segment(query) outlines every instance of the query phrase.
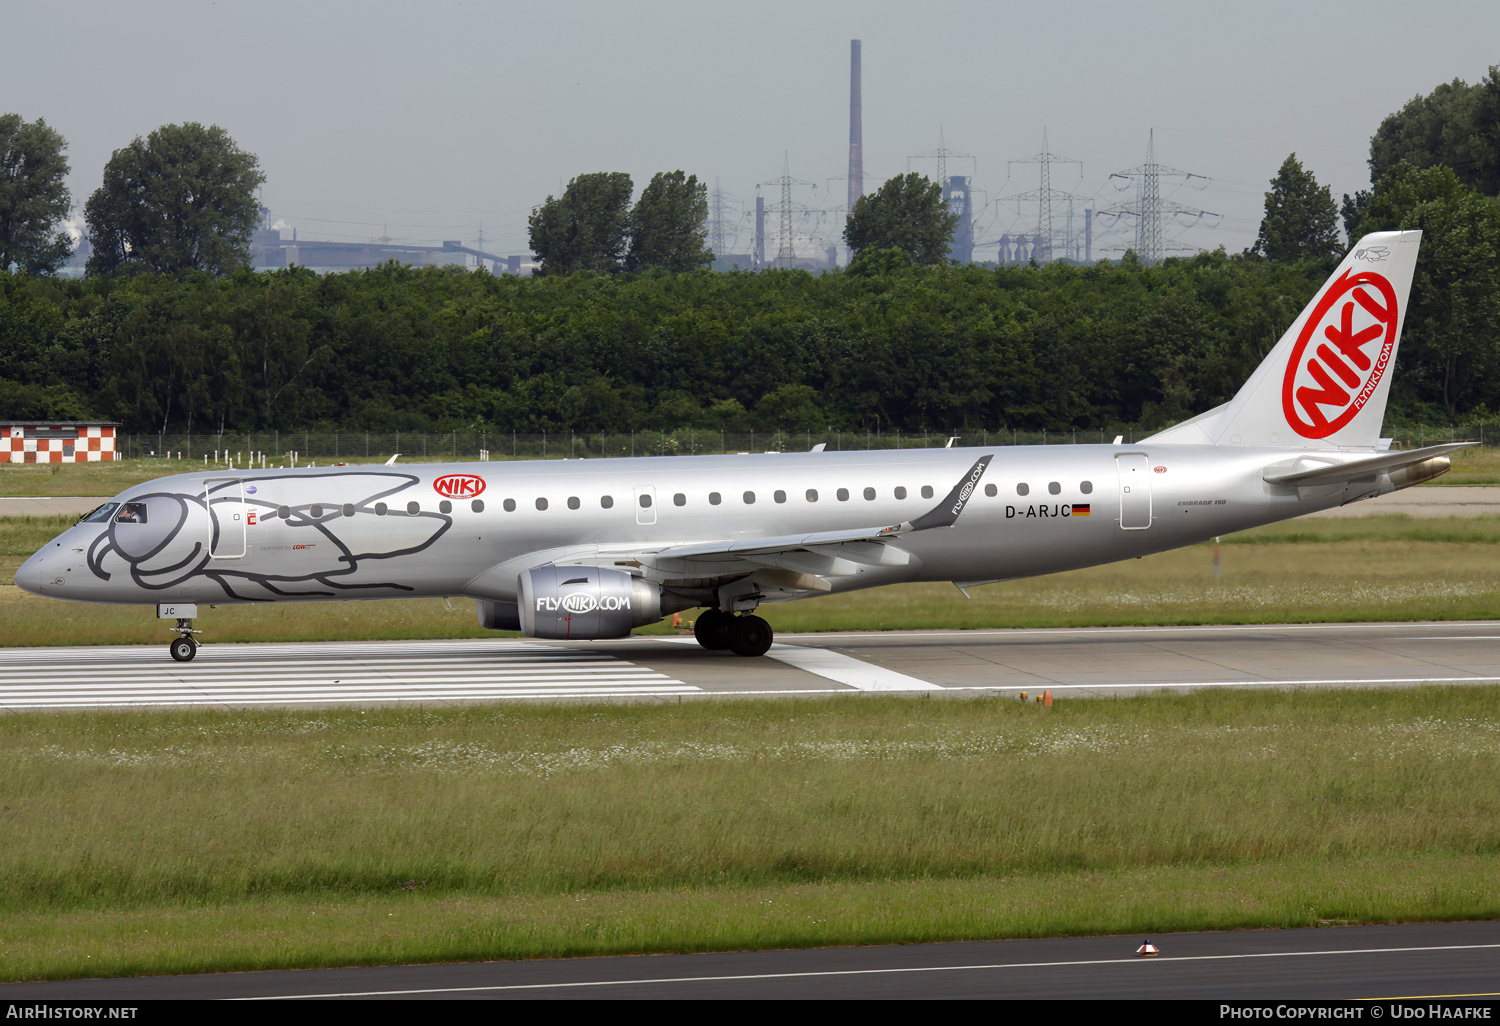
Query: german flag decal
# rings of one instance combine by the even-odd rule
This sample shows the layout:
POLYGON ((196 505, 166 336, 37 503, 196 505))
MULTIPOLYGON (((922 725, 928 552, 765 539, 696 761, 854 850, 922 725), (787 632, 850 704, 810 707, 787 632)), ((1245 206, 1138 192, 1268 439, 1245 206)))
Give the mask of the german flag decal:
POLYGON ((1071 515, 1075 517, 1086 517, 1091 515, 1091 508, 1090 504, 1073 504, 1071 508, 1072 510, 1071 515))

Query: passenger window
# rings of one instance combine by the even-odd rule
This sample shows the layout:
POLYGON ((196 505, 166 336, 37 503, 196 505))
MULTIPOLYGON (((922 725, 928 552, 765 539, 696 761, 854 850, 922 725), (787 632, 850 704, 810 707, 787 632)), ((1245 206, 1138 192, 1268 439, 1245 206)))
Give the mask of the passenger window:
POLYGON ((323 514, 323 507, 319 504, 314 504, 310 509, 310 516, 314 519, 320 519, 323 514))
POLYGON ((992 483, 986 485, 984 490, 987 497, 997 497, 997 486, 992 483))
POLYGON ((743 493, 743 500, 746 505, 755 504, 756 498, 755 493, 752 491, 747 491, 743 493))
POLYGON ((1056 482, 1050 482, 1048 485, 1049 494, 1056 495, 1060 494, 1061 488, 1060 483, 1056 482))
POLYGON ((513 512, 516 508, 516 500, 508 498, 503 501, 503 509, 507 512, 513 512))
POLYGON ((419 514, 420 510, 420 506, 418 502, 414 501, 410 501, 406 507, 408 515, 415 516, 419 514))
MULTIPOLYGON (((280 506, 277 511, 277 516, 282 519, 289 519, 290 515, 290 509, 286 506, 280 506)), ((383 508, 379 510, 380 515, 384 515, 384 510, 383 508)))
POLYGON ((817 502, 819 497, 818 493, 816 489, 808 489, 806 493, 806 498, 808 502, 817 502))
POLYGON ((601 507, 605 509, 611 509, 614 503, 612 496, 606 495, 601 497, 601 507))
POLYGON ((342 513, 346 517, 353 517, 356 511, 354 504, 347 503, 343 505, 342 513))
MULTIPOLYGON (((385 516, 388 512, 388 505, 382 502, 378 502, 375 507, 376 516, 385 516)), ((285 506, 282 510, 286 510, 285 506)))
POLYGON ((719 505, 722 500, 720 493, 716 492, 711 492, 709 495, 709 501, 711 505, 719 505))
POLYGON ((876 490, 872 487, 866 487, 863 491, 864 498, 868 501, 873 501, 876 497, 876 490))
POLYGON ((471 500, 471 510, 476 513, 483 513, 485 506, 483 500, 477 499, 471 500))
POLYGON ((778 490, 773 493, 773 498, 776 503, 786 503, 786 492, 783 490, 778 490))
POLYGON ((685 494, 681 493, 675 493, 673 499, 674 505, 680 507, 685 506, 686 502, 685 494))
POLYGON ((1092 493, 1092 483, 1089 481, 1084 481, 1080 483, 1080 489, 1081 493, 1087 495, 1092 493))
POLYGON ((1025 483, 1018 483, 1016 487, 1017 494, 1020 496, 1025 496, 1029 494, 1029 485, 1025 483))
POLYGON ((440 513, 447 514, 451 513, 452 509, 452 505, 451 501, 445 499, 440 502, 439 507, 440 513))
POLYGON ((931 499, 934 495, 932 486, 922 486, 921 493, 922 498, 927 499, 931 499))
POLYGON ((840 501, 847 501, 849 498, 849 492, 847 488, 839 488, 836 492, 836 498, 840 501))
POLYGON ((641 508, 644 509, 652 507, 652 498, 650 494, 643 493, 639 497, 638 501, 641 508))
POLYGON ((907 496, 907 489, 903 486, 897 486, 894 490, 894 497, 899 500, 904 500, 907 496))
POLYGON ((535 500, 535 508, 539 511, 545 511, 548 507, 548 499, 540 497, 535 500))
POLYGON ((572 496, 567 499, 567 505, 570 510, 576 510, 580 508, 580 502, 579 498, 575 496, 572 496))

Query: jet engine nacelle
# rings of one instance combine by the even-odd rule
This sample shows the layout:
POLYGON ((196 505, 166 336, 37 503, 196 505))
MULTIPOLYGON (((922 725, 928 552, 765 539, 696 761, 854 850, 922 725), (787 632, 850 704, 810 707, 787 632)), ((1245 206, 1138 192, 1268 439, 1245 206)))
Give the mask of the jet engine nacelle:
POLYGON ((547 565, 529 570, 519 576, 521 631, 528 636, 556 640, 594 640, 626 637, 633 628, 655 622, 663 616, 661 587, 621 571, 596 567, 547 565))

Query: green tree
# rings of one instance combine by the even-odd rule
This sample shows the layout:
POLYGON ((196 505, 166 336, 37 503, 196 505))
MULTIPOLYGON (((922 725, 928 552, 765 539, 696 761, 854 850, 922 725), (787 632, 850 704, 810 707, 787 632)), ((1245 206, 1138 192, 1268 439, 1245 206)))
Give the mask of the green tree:
POLYGON ((1500 207, 1463 184, 1453 170, 1446 167, 1417 168, 1402 161, 1377 182, 1360 226, 1362 234, 1374 231, 1421 229, 1424 234, 1409 301, 1402 357, 1408 368, 1407 376, 1424 400, 1441 403, 1451 419, 1462 407, 1494 401, 1493 372, 1500 364, 1500 347, 1494 335, 1494 325, 1500 322, 1500 207))
POLYGON ((915 172, 888 180, 875 194, 861 197, 848 217, 844 233, 844 240, 857 254, 867 249, 901 249, 913 263, 923 265, 945 264, 953 233, 960 218, 945 205, 940 185, 915 172))
POLYGON ((1369 190, 1357 190, 1354 195, 1344 194, 1340 214, 1345 233, 1351 243, 1358 238, 1357 231, 1370 201, 1371 194, 1369 190))
POLYGON ((705 245, 708 210, 706 185, 679 170, 669 173, 657 173, 645 188, 629 219, 629 249, 625 259, 625 269, 633 271, 655 268, 676 272, 698 269, 712 262, 714 255, 705 245))
POLYGON ((548 197, 545 203, 533 211, 529 219, 531 249, 542 263, 537 275, 558 275, 583 270, 613 272, 618 270, 626 247, 630 216, 629 206, 633 185, 629 175, 621 172, 603 172, 580 175, 571 181, 561 198, 548 197))
POLYGON ((1471 86, 1460 79, 1439 85, 1429 95, 1416 97, 1382 121, 1371 140, 1369 164, 1372 181, 1379 181, 1402 160, 1418 169, 1443 165, 1452 169, 1460 182, 1488 195, 1500 194, 1500 67, 1491 66, 1487 78, 1471 86))
POLYGON ((1312 174, 1304 169, 1293 153, 1286 158, 1265 197, 1265 212, 1253 252, 1277 262, 1294 262, 1301 259, 1320 259, 1337 255, 1340 248, 1337 231, 1337 209, 1329 189, 1325 186, 1320 187, 1312 174))
POLYGON ((64 181, 70 168, 64 156, 66 141, 42 119, 28 123, 17 114, 0 114, 0 272, 12 266, 32 274, 52 274, 73 251, 74 244, 68 232, 56 230, 69 213, 69 194, 64 181))
POLYGON ((110 274, 123 270, 150 270, 178 276, 197 269, 220 276, 248 263, 248 245, 259 214, 255 191, 266 180, 254 155, 241 150, 221 127, 188 123, 163 126, 114 153, 105 168, 103 185, 91 195, 85 209, 93 251, 88 264, 90 274, 110 274))
POLYGON ((756 420, 759 426, 768 430, 783 429, 798 431, 821 430, 827 426, 828 419, 820 401, 820 393, 813 387, 803 384, 783 384, 761 397, 756 409, 756 420))

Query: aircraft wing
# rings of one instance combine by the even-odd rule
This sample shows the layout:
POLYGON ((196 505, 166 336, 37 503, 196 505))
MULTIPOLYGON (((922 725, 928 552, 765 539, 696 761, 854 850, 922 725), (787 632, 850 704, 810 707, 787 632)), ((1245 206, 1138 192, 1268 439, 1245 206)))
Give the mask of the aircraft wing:
POLYGON ((732 577, 755 573, 762 582, 785 591, 827 591, 830 587, 823 578, 853 575, 871 566, 905 566, 912 560, 911 553, 897 544, 901 538, 912 533, 955 525, 993 457, 988 453, 978 459, 934 508, 911 521, 895 524, 864 526, 840 530, 745 539, 725 539, 665 545, 659 548, 601 549, 597 557, 587 560, 648 568, 653 577, 698 579, 732 577))

